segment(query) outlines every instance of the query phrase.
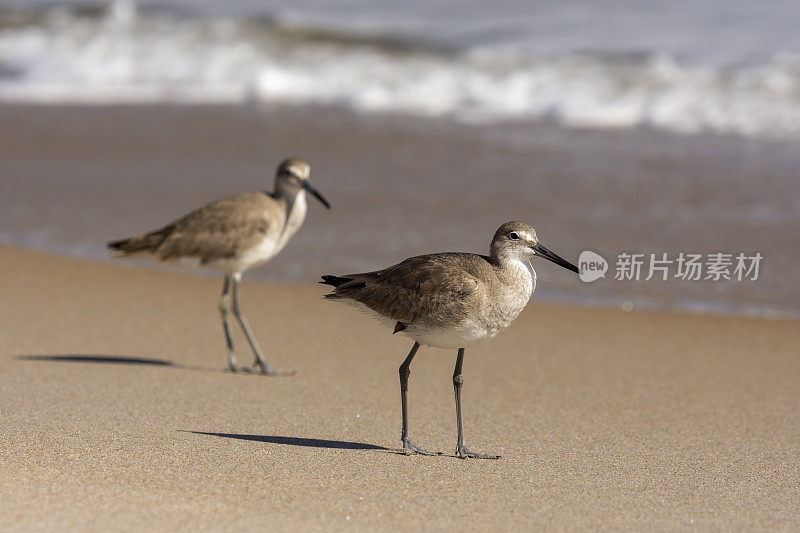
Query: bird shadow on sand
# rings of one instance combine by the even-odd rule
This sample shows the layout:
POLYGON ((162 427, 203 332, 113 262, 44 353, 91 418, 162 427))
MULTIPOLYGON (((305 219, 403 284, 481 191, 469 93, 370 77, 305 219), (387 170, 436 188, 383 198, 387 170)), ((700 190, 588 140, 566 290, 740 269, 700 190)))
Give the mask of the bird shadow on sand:
POLYGON ((358 442, 297 437, 257 435, 224 433, 178 430, 182 432, 199 435, 212 436, 233 439, 292 446, 314 448, 324 448, 334 450, 376 451, 385 453, 402 454, 402 450, 387 448, 382 446, 358 442))
POLYGON ((85 363, 104 364, 131 365, 163 367, 188 370, 211 372, 229 372, 222 368, 209 368, 191 365, 177 364, 171 361, 162 359, 136 356, 96 355, 70 354, 45 354, 43 355, 18 355, 13 357, 18 360, 45 362, 85 363))

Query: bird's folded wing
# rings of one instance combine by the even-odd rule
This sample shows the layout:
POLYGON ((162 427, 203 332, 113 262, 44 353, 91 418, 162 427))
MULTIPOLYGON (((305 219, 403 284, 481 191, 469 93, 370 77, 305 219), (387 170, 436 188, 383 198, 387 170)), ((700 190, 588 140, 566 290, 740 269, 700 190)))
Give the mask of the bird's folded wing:
POLYGON ((185 257, 200 257, 204 262, 235 257, 241 250, 256 245, 265 238, 277 238, 282 222, 277 215, 277 210, 267 208, 274 200, 264 193, 254 192, 221 199, 194 211, 153 234, 162 234, 163 239, 157 248, 157 254, 164 260, 185 257))
POLYGON ((381 271, 343 276, 353 280, 336 288, 334 294, 358 301, 381 315, 406 324, 435 315, 440 317, 444 315, 458 314, 464 304, 475 291, 479 283, 477 278, 459 266, 459 261, 450 254, 435 254, 433 255, 413 257, 381 271))

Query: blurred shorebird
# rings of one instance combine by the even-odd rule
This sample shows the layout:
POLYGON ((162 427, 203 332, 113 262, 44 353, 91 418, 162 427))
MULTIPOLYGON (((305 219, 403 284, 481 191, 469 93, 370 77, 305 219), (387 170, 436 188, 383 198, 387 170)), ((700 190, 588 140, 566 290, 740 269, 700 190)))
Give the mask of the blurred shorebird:
POLYGON ((490 338, 509 326, 527 304, 535 288, 537 274, 525 264, 538 255, 578 274, 580 269, 541 245, 534 229, 525 222, 513 221, 501 225, 492 239, 489 256, 466 253, 442 253, 413 257, 380 271, 340 276, 324 275, 320 283, 332 285, 334 290, 325 299, 342 300, 368 310, 394 326, 394 333, 401 332, 415 340, 411 351, 399 368, 401 393, 402 423, 401 441, 406 454, 434 455, 411 442, 408 429, 407 393, 411 362, 421 344, 439 348, 459 349, 453 376, 457 422, 457 455, 462 458, 497 459, 497 455, 475 453, 467 449, 464 442, 461 401, 462 369, 465 347, 490 338))
POLYGON ((304 222, 307 209, 305 192, 310 193, 328 209, 330 204, 309 182, 310 166, 304 161, 290 158, 281 162, 277 169, 273 192, 253 191, 219 199, 190 213, 160 229, 141 235, 106 244, 119 257, 143 257, 191 268, 205 268, 222 271, 225 275, 219 306, 228 353, 228 366, 231 371, 240 371, 230 334, 229 315, 231 311, 244 333, 255 356, 255 363, 264 375, 293 374, 272 367, 267 362, 240 308, 239 301, 239 286, 243 272, 268 261, 280 252, 304 222))

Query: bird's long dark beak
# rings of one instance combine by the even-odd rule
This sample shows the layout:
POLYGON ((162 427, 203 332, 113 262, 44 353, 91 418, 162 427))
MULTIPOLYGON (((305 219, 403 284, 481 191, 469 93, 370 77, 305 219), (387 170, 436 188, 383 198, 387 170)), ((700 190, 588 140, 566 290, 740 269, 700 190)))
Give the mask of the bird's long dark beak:
POLYGON ((330 205, 326 199, 314 188, 308 180, 304 180, 303 183, 303 188, 316 198, 319 202, 323 204, 326 208, 330 209, 330 205))
POLYGON ((562 258, 539 243, 538 243, 532 247, 536 255, 542 257, 551 261, 558 265, 563 267, 576 273, 580 273, 578 267, 562 258))

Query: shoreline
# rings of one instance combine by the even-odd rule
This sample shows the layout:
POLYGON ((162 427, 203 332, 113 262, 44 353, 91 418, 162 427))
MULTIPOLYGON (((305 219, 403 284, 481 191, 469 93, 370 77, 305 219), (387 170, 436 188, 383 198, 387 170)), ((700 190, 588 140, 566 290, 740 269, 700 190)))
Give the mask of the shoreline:
MULTIPOLYGON (((398 456, 400 417, 397 370, 411 343, 359 312, 322 300, 323 288, 247 280, 241 303, 271 363, 299 371, 292 379, 225 373, 224 345, 216 305, 220 279, 63 257, 0 246, 0 324, 0 529, 100 530, 123 523, 131 530, 218 529, 394 530, 399 520, 411 527, 496 529, 513 524, 521 528, 796 529, 800 523, 800 490, 795 480, 800 467, 800 369, 798 320, 618 311, 534 303, 498 338, 467 350, 464 371, 465 431, 471 449, 502 454, 499 461, 463 461, 450 456, 455 440, 451 374, 456 353, 423 348, 415 360, 410 383, 411 431, 419 445, 445 452, 443 457, 398 456)), ((249 363, 249 353, 238 331, 235 340, 241 363, 249 363)))
POLYGON ((104 242, 153 229, 202 204, 236 192, 270 188, 275 164, 290 153, 304 158, 312 164, 312 181, 333 203, 328 213, 312 203, 303 229, 273 262, 249 275, 250 279, 315 281, 322 271, 366 271, 390 265, 411 255, 450 250, 483 253, 494 230, 503 221, 515 219, 531 222, 547 246, 566 258, 577 258, 582 250, 595 250, 610 261, 621 252, 760 252, 765 257, 761 277, 754 283, 683 281, 619 282, 607 279, 588 285, 537 263, 539 297, 554 301, 594 302, 680 309, 702 302, 714 310, 769 309, 788 316, 800 316, 800 280, 795 266, 800 260, 800 241, 791 229, 800 223, 795 173, 800 157, 792 145, 704 135, 688 137, 649 131, 574 131, 543 125, 463 126, 441 121, 355 115, 328 108, 276 108, 192 106, 41 107, 0 105, 0 174, 5 194, 0 200, 0 242, 88 257, 105 257, 104 242))
MULTIPOLYGON (((534 303, 541 305, 561 307, 575 307, 589 309, 657 314, 668 314, 762 319, 795 320, 800 319, 800 311, 798 314, 766 308, 758 308, 744 309, 740 308, 710 307, 707 302, 685 302, 678 306, 664 307, 657 302, 638 301, 631 311, 626 311, 619 303, 612 300, 602 300, 572 299, 567 296, 548 293, 546 288, 537 287, 529 304, 534 303)), ((63 253, 32 247, 11 245, 0 242, 0 249, 5 248, 29 253, 101 264, 122 266, 129 268, 167 272, 207 279, 221 279, 219 273, 206 269, 186 269, 172 265, 164 265, 147 259, 127 258, 115 258, 108 256, 104 258, 88 257, 77 254, 63 253)), ((280 279, 270 280, 258 274, 259 270, 267 270, 269 266, 262 266, 245 273, 242 279, 246 282, 254 282, 267 283, 290 288, 308 288, 316 285, 318 280, 301 281, 280 279)))

